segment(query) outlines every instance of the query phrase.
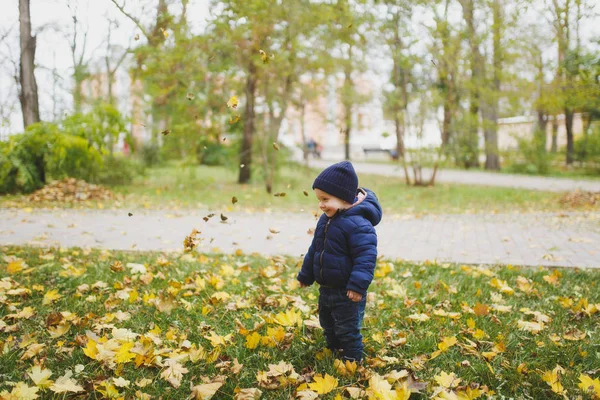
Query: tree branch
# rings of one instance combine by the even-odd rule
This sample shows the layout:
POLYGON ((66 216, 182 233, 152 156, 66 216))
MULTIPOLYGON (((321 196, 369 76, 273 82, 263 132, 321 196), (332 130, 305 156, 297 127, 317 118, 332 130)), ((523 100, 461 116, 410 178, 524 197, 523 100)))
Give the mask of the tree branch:
POLYGON ((124 10, 124 6, 120 6, 116 1, 117 0, 111 0, 114 5, 128 18, 141 30, 143 35, 149 40, 149 34, 141 24, 138 19, 137 19, 130 14, 124 10))

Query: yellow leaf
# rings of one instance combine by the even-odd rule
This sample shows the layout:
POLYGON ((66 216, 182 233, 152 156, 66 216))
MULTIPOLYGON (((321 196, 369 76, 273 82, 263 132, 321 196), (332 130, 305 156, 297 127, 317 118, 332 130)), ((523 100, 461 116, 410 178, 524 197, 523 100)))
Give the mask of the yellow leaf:
POLYGON ((26 360, 31 358, 43 351, 46 345, 44 344, 32 343, 26 351, 21 358, 21 360, 26 360))
POLYGON ((541 322, 534 322, 519 320, 517 323, 518 328, 522 330, 528 331, 534 334, 538 333, 545 328, 545 325, 541 322))
POLYGON ((485 393, 482 390, 478 389, 471 389, 473 388, 467 386, 466 390, 464 391, 457 391, 456 394, 459 400, 473 400, 478 398, 485 393))
POLYGON ((211 383, 198 385, 192 387, 192 398, 198 400, 207 400, 212 398, 212 396, 216 394, 218 390, 223 384, 225 382, 213 382, 211 383))
POLYGON ((447 351, 450 347, 454 346, 457 342, 457 340, 455 336, 451 337, 443 337, 442 342, 438 343, 438 346, 439 350, 443 351, 447 351))
POLYGON ((558 394, 562 394, 566 392, 559 380, 559 374, 565 371, 558 365, 554 370, 550 371, 545 371, 542 376, 542 380, 546 382, 550 386, 552 391, 558 394))
MULTIPOLYGON (((10 393, 10 397, 6 397, 8 399, 13 400, 33 400, 38 398, 37 392, 39 391, 39 388, 34 386, 30 388, 26 383, 22 382, 18 382, 10 393)), ((5 397, 2 397, 4 399, 5 397)))
POLYGON ((246 337, 246 348, 251 349, 255 349, 258 345, 260 341, 261 337, 261 335, 256 332, 253 332, 253 333, 247 336, 246 337))
POLYGON ((57 379, 55 383, 50 386, 50 390, 56 393, 75 392, 80 392, 84 391, 83 387, 77 384, 77 382, 72 379, 71 380, 72 372, 69 371, 63 376, 57 379))
POLYGON ((134 347, 134 343, 132 342, 126 342, 125 344, 124 342, 115 355, 115 359, 114 359, 116 363, 125 363, 130 361, 136 357, 136 354, 130 352, 130 350, 134 347))
POLYGON ((283 326, 291 326, 296 325, 301 326, 303 321, 301 314, 299 312, 295 312, 293 309, 289 309, 284 313, 280 313, 275 316, 275 322, 283 326))
POLYGON ((229 334, 225 336, 221 336, 217 334, 213 331, 212 332, 211 330, 210 335, 203 337, 210 341, 213 347, 221 346, 225 346, 231 339, 232 335, 230 334, 229 334))
POLYGON ((482 352, 481 354, 489 361, 493 359, 493 358, 497 356, 497 353, 492 351, 488 352, 482 352))
POLYGON ((70 322, 64 322, 56 326, 50 327, 47 329, 49 334, 53 338, 57 338, 63 335, 67 332, 68 332, 71 326, 70 322))
POLYGON ((577 341, 583 340, 586 336, 586 332, 582 331, 577 330, 579 329, 574 328, 573 329, 569 329, 563 336, 566 340, 577 341))
POLYGON ((420 313, 422 314, 412 314, 407 317, 406 318, 416 321, 422 322, 426 321, 430 319, 430 317, 426 314, 420 313))
POLYGON ((486 305, 479 303, 477 303, 473 308, 475 315, 479 316, 483 316, 489 314, 489 307, 486 305))
POLYGON ((24 264, 23 260, 19 259, 18 259, 8 263, 7 267, 7 272, 10 274, 15 274, 23 270, 24 264))
POLYGON ((164 379, 168 381, 173 387, 177 388, 180 386, 183 375, 189 371, 174 359, 168 359, 164 361, 164 364, 167 368, 162 372, 160 376, 164 379))
POLYGON ((62 297, 62 295, 58 294, 58 290, 54 289, 47 292, 44 296, 42 304, 47 305, 58 299, 62 297))
POLYGON ((583 391, 587 393, 591 392, 596 396, 600 398, 600 379, 598 378, 593 379, 589 376, 584 374, 580 374, 578 387, 582 389, 583 391))
POLYGON ((83 350, 84 354, 93 359, 97 359, 98 351, 97 344, 94 340, 90 339, 89 339, 87 343, 85 348, 83 350))
POLYGON ((31 379, 35 385, 41 388, 47 388, 54 382, 48 379, 52 374, 51 370, 43 368, 38 365, 34 365, 31 370, 26 373, 31 379))
POLYGON ((506 282, 497 278, 492 278, 489 284, 494 287, 496 288, 502 293, 511 295, 514 294, 514 290, 508 286, 506 282))
POLYGON ((480 329, 475 329, 477 330, 473 333, 473 337, 479 340, 480 340, 486 337, 487 336, 485 332, 484 331, 480 329))
POLYGON ((346 360, 345 362, 341 360, 337 359, 334 362, 334 367, 338 373, 342 376, 351 376, 355 374, 357 369, 357 363, 353 361, 346 360))
POLYGON ((237 96, 232 96, 227 103, 228 108, 237 109, 238 103, 238 101, 237 96))
POLYGON ((257 400, 261 398, 262 392, 260 389, 256 388, 245 388, 247 389, 242 389, 238 392, 236 394, 234 398, 234 400, 257 400))
POLYGON ((448 374, 446 372, 442 371, 440 374, 435 376, 434 379, 438 384, 446 388, 452 388, 457 387, 461 380, 461 379, 457 377, 454 373, 448 374))

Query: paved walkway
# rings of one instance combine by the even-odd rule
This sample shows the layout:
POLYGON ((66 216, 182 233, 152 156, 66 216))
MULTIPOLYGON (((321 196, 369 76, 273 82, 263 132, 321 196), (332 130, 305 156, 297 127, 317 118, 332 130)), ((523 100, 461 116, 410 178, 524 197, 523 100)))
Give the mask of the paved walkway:
MULTIPOLYGON (((519 175, 477 171, 443 169, 438 171, 435 182, 456 183, 471 185, 480 185, 506 187, 559 192, 564 191, 572 191, 578 189, 586 191, 600 192, 600 180, 586 180, 519 175)), ((358 174, 363 173, 404 178, 404 171, 400 166, 396 165, 382 163, 378 164, 359 162, 352 162, 358 174)), ((310 165, 320 169, 340 160, 324 160, 310 159, 310 165)), ((425 177, 431 176, 432 171, 424 168, 423 173, 425 177)))
MULTIPOLYGON (((247 253, 302 255, 312 240, 307 231, 315 225, 316 219, 308 213, 254 213, 250 214, 236 213, 227 214, 228 220, 222 224, 218 214, 207 222, 202 219, 208 212, 192 211, 168 214, 164 211, 134 211, 130 218, 127 211, 69 210, 36 210, 32 211, 0 209, 0 245, 19 244, 89 247, 130 250, 182 250, 184 237, 196 227, 202 234, 201 249, 205 251, 216 250, 231 252, 240 249, 247 253), (271 234, 270 228, 278 230, 278 234, 271 234)), ((377 228, 379 240, 379 252, 386 257, 420 261, 433 259, 463 263, 499 263, 506 264, 592 267, 600 268, 600 213, 555 213, 488 215, 442 215, 419 218, 384 215, 384 220, 377 228)))

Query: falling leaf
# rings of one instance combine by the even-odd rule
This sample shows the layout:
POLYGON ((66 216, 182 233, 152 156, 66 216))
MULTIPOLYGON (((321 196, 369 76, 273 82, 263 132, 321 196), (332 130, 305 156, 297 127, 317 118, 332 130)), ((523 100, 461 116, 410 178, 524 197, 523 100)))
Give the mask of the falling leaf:
POLYGON ((222 222, 224 222, 228 220, 228 217, 224 215, 221 212, 220 217, 222 222))
POLYGON ((307 191, 305 190, 304 189, 303 194, 308 197, 309 195, 307 191))
POLYGON ((273 195, 276 197, 285 197, 286 195, 286 193, 284 192, 278 192, 273 195))
POLYGON ((238 201, 237 197, 233 196, 231 200, 232 204, 236 204, 238 201))
POLYGON ((161 134, 163 134, 165 136, 171 133, 171 130, 170 129, 166 129, 162 131, 161 134))
POLYGON ((232 96, 227 103, 227 106, 232 109, 237 109, 238 103, 238 101, 237 96, 232 96))
POLYGON ((235 116, 230 117, 229 122, 229 124, 234 124, 238 122, 240 120, 241 116, 240 114, 236 114, 235 116))
POLYGON ((128 214, 129 217, 133 216, 133 215, 130 211, 128 214))
POLYGON ((134 40, 138 41, 140 37, 139 33, 138 35, 137 33, 134 38, 134 40))
POLYGON ((273 142, 273 148, 278 151, 280 149, 278 144, 275 142, 273 142))
POLYGON ((168 38, 169 34, 166 30, 161 27, 160 30, 163 34, 164 37, 167 38, 168 38))
POLYGON ((278 234, 280 231, 274 228, 269 228, 269 231, 273 234, 278 234))
POLYGON ((194 100, 195 96, 195 95, 191 93, 187 93, 187 95, 186 96, 189 101, 190 101, 194 100))

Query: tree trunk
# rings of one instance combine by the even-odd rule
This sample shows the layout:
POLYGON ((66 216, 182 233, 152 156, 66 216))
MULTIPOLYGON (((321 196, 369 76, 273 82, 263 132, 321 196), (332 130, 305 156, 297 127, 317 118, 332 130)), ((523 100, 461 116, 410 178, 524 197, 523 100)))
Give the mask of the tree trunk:
MULTIPOLYGON (((352 126, 352 103, 349 98, 345 98, 343 101, 345 113, 344 117, 345 117, 344 144, 344 148, 345 160, 350 160, 350 141, 352 126)), ((345 80, 344 81, 344 86, 347 88, 352 88, 351 71, 349 66, 344 69, 345 80)), ((344 97, 350 97, 349 95, 344 97)))
POLYGON ((20 57, 20 90, 19 97, 22 109, 24 127, 40 121, 37 82, 34 74, 35 64, 36 38, 31 36, 31 29, 30 6, 29 0, 19 0, 20 41, 21 56, 20 57))
POLYGON ((486 153, 485 170, 500 170, 500 162, 498 146, 498 136, 497 132, 498 124, 498 95, 500 91, 500 84, 502 64, 502 51, 501 47, 502 31, 502 6, 499 0, 494 0, 492 4, 493 12, 493 75, 492 88, 486 100, 486 112, 484 118, 485 151, 486 153))
POLYGON ((546 133, 547 127, 547 116, 543 110, 539 106, 536 111, 537 115, 537 123, 534 134, 536 135, 540 150, 544 152, 546 151, 547 143, 546 133))
POLYGON ((395 126, 395 130, 397 142, 396 146, 397 158, 404 157, 405 150, 404 145, 404 126, 403 121, 400 117, 399 112, 397 112, 394 119, 395 126))
POLYGON ((248 73, 245 90, 246 100, 244 117, 244 128, 241 148, 240 151, 240 164, 238 183, 242 184, 250 182, 251 173, 252 151, 252 146, 254 131, 254 124, 255 112, 254 108, 257 79, 257 73, 256 66, 250 61, 248 69, 248 73))
POLYGON ((566 164, 571 165, 574 160, 574 148, 573 125, 573 120, 574 114, 573 110, 569 108, 565 108, 564 113, 565 111, 565 125, 567 137, 567 143, 566 164))
POLYGON ((467 35, 469 39, 471 58, 471 89, 469 126, 467 135, 467 156, 465 160, 465 167, 467 168, 480 166, 478 156, 479 152, 478 145, 479 112, 480 102, 480 85, 483 83, 482 76, 483 59, 479 49, 479 45, 474 23, 474 0, 460 0, 463 10, 463 14, 467 27, 467 35))
POLYGON ((306 104, 303 99, 300 105, 300 123, 302 142, 303 159, 307 167, 308 165, 308 159, 309 155, 308 150, 308 141, 306 136, 305 123, 305 116, 306 104))
POLYGON ((558 116, 554 114, 552 121, 552 130, 551 149, 551 153, 557 153, 558 149, 557 146, 558 126, 559 128, 558 121, 558 116))

